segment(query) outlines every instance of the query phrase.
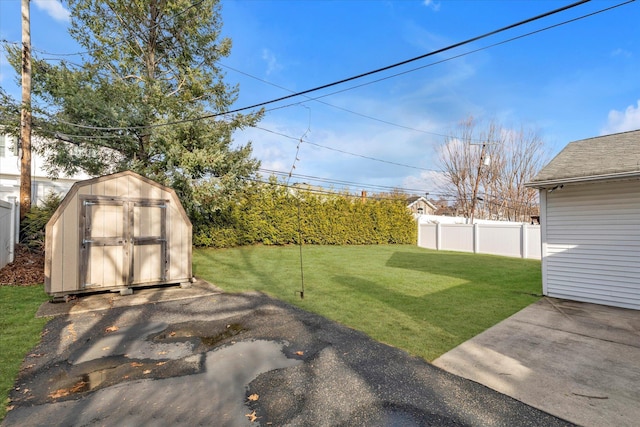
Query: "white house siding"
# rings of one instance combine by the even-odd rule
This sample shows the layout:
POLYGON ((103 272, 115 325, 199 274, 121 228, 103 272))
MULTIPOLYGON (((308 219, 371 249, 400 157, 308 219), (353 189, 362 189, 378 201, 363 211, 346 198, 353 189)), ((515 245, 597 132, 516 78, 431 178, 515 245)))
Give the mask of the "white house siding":
POLYGON ((640 309, 640 180, 565 185, 552 192, 541 190, 541 208, 546 210, 542 223, 543 263, 543 289, 547 296, 635 309, 640 309))
MULTIPOLYGON (((31 162, 31 196, 33 204, 40 204, 45 198, 51 192, 64 197, 74 183, 91 177, 83 173, 79 173, 73 176, 62 175, 56 179, 52 179, 47 176, 44 159, 35 152, 33 152, 31 162)), ((15 140, 7 135, 0 133, 0 200, 8 200, 8 197, 15 197, 19 199, 20 191, 20 183, 21 165, 17 150, 15 148, 15 140)), ((34 137, 34 144, 42 144, 47 142, 34 137)))

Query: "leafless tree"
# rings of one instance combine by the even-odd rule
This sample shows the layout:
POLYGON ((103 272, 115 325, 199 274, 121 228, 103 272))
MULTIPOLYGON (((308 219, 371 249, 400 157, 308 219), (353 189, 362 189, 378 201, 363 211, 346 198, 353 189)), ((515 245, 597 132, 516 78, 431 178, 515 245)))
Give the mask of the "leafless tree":
POLYGON ((474 218, 499 219, 518 221, 528 221, 537 211, 537 191, 526 188, 524 184, 532 178, 544 164, 547 158, 543 141, 536 132, 524 129, 514 130, 505 128, 495 121, 491 121, 487 124, 478 123, 472 116, 461 122, 455 132, 446 139, 440 151, 439 162, 448 183, 449 191, 455 194, 456 203, 462 214, 473 222, 474 218))

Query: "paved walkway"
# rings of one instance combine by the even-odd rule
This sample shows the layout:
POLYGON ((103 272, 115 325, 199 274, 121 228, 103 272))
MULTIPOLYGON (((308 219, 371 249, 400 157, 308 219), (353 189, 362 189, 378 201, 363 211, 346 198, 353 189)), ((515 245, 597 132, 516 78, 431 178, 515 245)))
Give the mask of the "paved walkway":
POLYGON ((640 311, 548 298, 544 298, 433 361, 435 365, 462 377, 470 379, 544 411, 586 427, 640 426, 640 311))

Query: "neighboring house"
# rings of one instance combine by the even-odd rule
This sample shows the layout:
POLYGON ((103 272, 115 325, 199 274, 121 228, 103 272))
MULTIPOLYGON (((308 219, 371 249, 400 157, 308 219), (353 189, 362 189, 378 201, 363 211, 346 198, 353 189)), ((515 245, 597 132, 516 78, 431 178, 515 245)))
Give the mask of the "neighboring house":
POLYGON ((407 206, 410 211, 414 214, 418 214, 419 215, 423 214, 428 215, 433 215, 437 209, 435 205, 433 204, 423 196, 415 196, 407 198, 407 206))
POLYGON ((567 145, 527 186, 540 189, 540 202, 543 294, 554 297, 628 308, 640 310, 640 130, 575 141, 567 145))
MULTIPOLYGON (((18 154, 17 142, 14 138, 0 133, 0 200, 8 200, 8 197, 13 196, 19 201, 20 185, 20 158, 18 154)), ((89 175, 79 174, 70 177, 66 176, 62 176, 57 179, 48 178, 44 168, 44 160, 34 152, 32 152, 31 167, 32 191, 32 203, 36 204, 43 200, 47 193, 52 192, 64 196, 75 182, 79 180, 88 179, 89 175)))

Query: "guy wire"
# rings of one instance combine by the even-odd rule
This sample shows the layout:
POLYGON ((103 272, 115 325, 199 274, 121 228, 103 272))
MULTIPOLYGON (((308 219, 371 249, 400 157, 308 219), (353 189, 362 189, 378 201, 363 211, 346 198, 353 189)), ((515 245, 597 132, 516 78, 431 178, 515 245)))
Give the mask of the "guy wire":
MULTIPOLYGON (((301 286, 300 291, 296 291, 295 293, 299 293, 301 299, 304 299, 304 275, 303 252, 302 248, 303 244, 301 221, 301 206, 300 193, 296 194, 297 210, 298 234, 299 257, 300 265, 300 270, 301 286)), ((296 147, 296 153, 287 181, 287 187, 289 186, 289 182, 293 174, 293 172, 296 167, 296 163, 301 160, 298 157, 301 145, 304 141, 304 139, 310 131, 310 123, 311 119, 310 114, 310 108, 302 104, 301 105, 302 107, 307 108, 309 115, 308 127, 300 138, 296 147)))

